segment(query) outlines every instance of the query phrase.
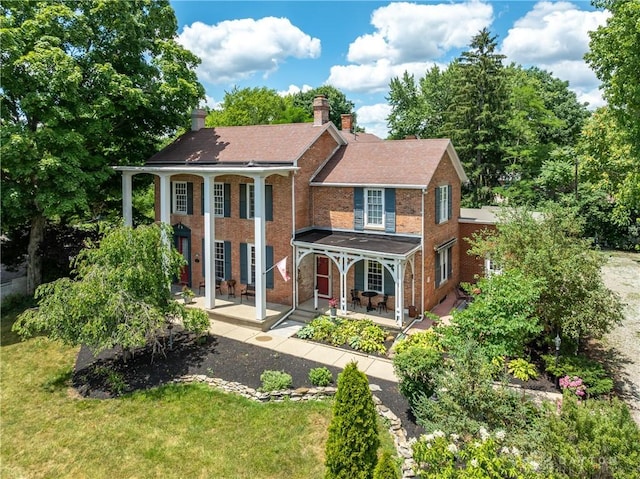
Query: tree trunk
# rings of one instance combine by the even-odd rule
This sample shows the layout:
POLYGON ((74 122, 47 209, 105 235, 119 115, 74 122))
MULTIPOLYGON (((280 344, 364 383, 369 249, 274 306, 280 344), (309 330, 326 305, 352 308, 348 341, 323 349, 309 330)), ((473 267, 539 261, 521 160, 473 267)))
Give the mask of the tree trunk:
POLYGON ((42 283, 42 257, 40 247, 44 238, 44 230, 46 222, 45 217, 39 214, 32 219, 28 246, 27 273, 27 294, 34 295, 36 288, 42 283))

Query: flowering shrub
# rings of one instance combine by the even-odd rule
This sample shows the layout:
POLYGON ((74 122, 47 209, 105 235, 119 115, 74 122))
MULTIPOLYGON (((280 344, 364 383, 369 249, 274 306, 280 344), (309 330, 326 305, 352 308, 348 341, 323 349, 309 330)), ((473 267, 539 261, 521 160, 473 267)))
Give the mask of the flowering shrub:
POLYGON ((505 442, 506 433, 500 430, 492 434, 484 428, 480 428, 477 438, 470 437, 466 441, 456 434, 446 435, 443 431, 437 430, 430 434, 423 435, 413 443, 413 458, 415 462, 415 472, 419 477, 436 479, 473 478, 507 478, 529 479, 545 477, 538 470, 540 466, 538 462, 527 458, 515 447, 508 447, 505 442))
POLYGON ((580 377, 576 376, 571 377, 567 375, 559 379, 559 384, 562 389, 574 392, 577 396, 581 398, 585 396, 586 392, 586 387, 580 377))

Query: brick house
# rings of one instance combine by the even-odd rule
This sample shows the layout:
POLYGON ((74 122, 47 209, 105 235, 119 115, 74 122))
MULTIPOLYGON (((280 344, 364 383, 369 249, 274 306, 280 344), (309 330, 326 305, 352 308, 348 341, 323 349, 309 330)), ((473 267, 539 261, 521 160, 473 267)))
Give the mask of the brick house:
POLYGON ((386 295, 397 325, 405 323, 409 306, 424 312, 439 303, 462 279, 468 260, 462 250, 460 212, 461 184, 468 179, 449 139, 384 141, 374 135, 351 132, 351 115, 342 116, 342 131, 329 121, 329 104, 324 96, 314 99, 314 123, 204 128, 205 111, 193 111, 192 129, 153 156, 142 167, 116 167, 123 175, 123 213, 125 224, 132 225, 132 175, 145 173, 155 175, 156 219, 174 226, 174 243, 188 261, 178 281, 195 288, 204 283, 205 309, 216 308, 216 283, 205 278, 236 282, 240 289, 250 284, 255 290, 255 320, 265 320, 266 302, 281 304, 293 309, 315 297, 339 299, 339 310, 349 310, 352 289, 386 295), (273 266, 285 258, 292 281, 285 281, 273 266))

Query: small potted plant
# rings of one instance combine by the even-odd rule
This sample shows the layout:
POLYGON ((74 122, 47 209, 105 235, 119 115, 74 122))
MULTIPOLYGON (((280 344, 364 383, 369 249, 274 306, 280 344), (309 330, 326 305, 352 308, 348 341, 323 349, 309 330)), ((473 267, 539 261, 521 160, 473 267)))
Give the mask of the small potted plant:
POLYGON ((334 298, 329 299, 330 314, 332 319, 335 319, 337 314, 337 310, 338 300, 334 298))
POLYGON ((184 285, 182 289, 182 293, 181 294, 184 301, 184 304, 190 304, 192 300, 195 295, 195 293, 186 285, 184 285))

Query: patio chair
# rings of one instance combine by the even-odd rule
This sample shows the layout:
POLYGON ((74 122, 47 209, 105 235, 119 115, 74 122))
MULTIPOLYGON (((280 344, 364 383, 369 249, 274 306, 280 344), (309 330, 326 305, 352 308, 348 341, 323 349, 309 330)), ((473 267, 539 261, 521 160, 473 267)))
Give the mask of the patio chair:
POLYGON ((242 296, 245 296, 248 300, 249 296, 251 296, 255 297, 255 285, 253 284, 247 284, 245 288, 241 291, 240 300, 241 304, 242 302, 242 296))
POLYGON ((389 295, 384 293, 383 298, 380 302, 378 302, 376 307, 377 307, 378 312, 381 312, 383 310, 388 313, 387 299, 388 301, 389 295))
MULTIPOLYGON (((216 293, 218 293, 222 294, 221 292, 221 288, 222 280, 220 279, 216 279, 216 284, 215 282, 216 289, 216 293)), ((199 294, 202 294, 202 289, 204 289, 206 285, 205 279, 199 282, 199 294)))
POLYGON ((361 300, 359 296, 359 291, 356 289, 352 289, 351 292, 351 300, 352 308, 356 309, 355 308, 356 304, 361 307, 361 300))

